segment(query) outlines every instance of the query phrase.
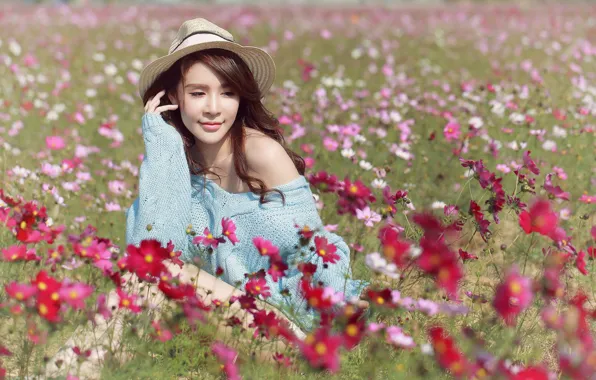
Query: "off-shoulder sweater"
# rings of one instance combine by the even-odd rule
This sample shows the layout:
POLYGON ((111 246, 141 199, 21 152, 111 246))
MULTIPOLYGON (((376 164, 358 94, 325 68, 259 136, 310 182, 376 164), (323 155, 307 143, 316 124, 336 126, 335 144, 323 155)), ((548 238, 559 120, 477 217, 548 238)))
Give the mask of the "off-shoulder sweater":
POLYGON ((142 119, 142 129, 145 151, 139 174, 139 194, 126 213, 126 243, 138 246, 143 239, 157 239, 164 247, 170 240, 174 243, 176 251, 182 251, 181 259, 188 265, 199 262, 202 269, 213 275, 219 266, 224 271, 220 278, 243 291, 248 278, 244 275, 269 269, 269 258, 260 255, 253 243, 253 237, 260 236, 270 241, 279 248, 280 254, 289 266, 285 276, 276 282, 267 274, 265 278, 272 295, 263 300, 276 307, 304 331, 312 331, 319 314, 308 306, 299 289, 299 281, 303 274, 297 268, 297 262, 310 262, 318 266, 313 280, 333 288, 337 292, 343 292, 346 300, 357 297, 368 282, 352 279, 349 248, 341 237, 324 229, 307 179, 303 175, 277 188, 285 195, 285 206, 281 201, 281 197, 276 192, 267 194, 268 203, 260 204, 258 195, 252 192, 230 193, 203 176, 191 175, 186 158, 181 135, 158 114, 145 114, 142 119), (323 265, 321 257, 307 248, 297 249, 299 236, 296 225, 319 229, 315 236, 322 236, 337 247, 337 254, 341 257, 336 263, 323 265), (207 226, 214 237, 222 234, 221 220, 225 216, 235 223, 238 242, 234 245, 229 242, 221 244, 210 254, 202 245, 193 244, 193 236, 188 227, 197 235, 201 235, 207 226))

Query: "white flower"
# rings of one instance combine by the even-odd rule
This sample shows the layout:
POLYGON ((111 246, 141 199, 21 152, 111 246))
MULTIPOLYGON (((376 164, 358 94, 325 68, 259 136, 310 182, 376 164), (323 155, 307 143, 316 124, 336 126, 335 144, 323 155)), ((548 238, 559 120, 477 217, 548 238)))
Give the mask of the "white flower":
POLYGON ((553 129, 553 136, 559 138, 563 138, 567 137, 567 133, 565 129, 557 126, 554 126, 553 129))
POLYGON ((440 201, 434 201, 431 206, 433 210, 434 209, 442 209, 447 205, 444 202, 440 201))
POLYGON ((373 166, 370 162, 363 160, 362 159, 359 163, 359 165, 362 169, 367 170, 371 170, 373 166))
POLYGON ((483 120, 479 117, 475 116, 477 117, 473 117, 468 121, 469 125, 476 129, 478 129, 482 127, 484 123, 483 124, 483 120))
POLYGON ((48 217, 46 221, 46 226, 50 227, 52 226, 54 222, 52 218, 50 217, 48 217))
POLYGON ((112 62, 104 67, 104 71, 106 75, 111 76, 115 76, 118 71, 118 69, 112 62))
POLYGON ((426 355, 433 355, 434 353, 434 351, 431 345, 432 344, 426 343, 421 345, 420 346, 421 352, 426 355))
POLYGON ((363 54, 362 50, 363 49, 357 48, 353 50, 352 49, 351 55, 353 59, 359 59, 363 54))
POLYGON ((93 54, 92 59, 97 62, 103 62, 105 59, 105 55, 102 53, 98 52, 98 53, 93 54))
POLYGON ((355 141, 360 143, 365 142, 367 141, 366 137, 362 135, 358 134, 354 136, 354 139, 355 141))
POLYGON ((387 186, 387 182, 382 179, 378 178, 377 178, 372 181, 371 186, 374 188, 381 189, 386 187, 387 186))
POLYGON ((11 40, 9 43, 9 51, 15 56, 20 56, 22 49, 18 42, 14 40, 11 40))
POLYGON ((519 113, 515 112, 509 116, 510 121, 515 124, 520 125, 524 123, 525 121, 525 116, 519 113))
POLYGON ((557 146, 556 142, 555 142, 551 140, 547 140, 543 143, 542 148, 548 151, 556 151, 557 146))
POLYGON ((140 71, 142 70, 144 66, 141 60, 137 59, 134 59, 131 64, 131 65, 135 70, 140 71))
POLYGON ((395 279, 399 278, 399 273, 397 273, 397 266, 393 263, 387 263, 386 259, 381 256, 379 252, 374 252, 365 256, 365 264, 374 271, 382 274, 388 277, 395 279))
POLYGON ((350 158, 354 156, 355 154, 354 150, 350 148, 346 148, 341 150, 341 155, 346 158, 350 158))
POLYGON ((411 258, 417 258, 422 253, 422 249, 418 246, 412 244, 410 247, 409 254, 411 258))
POLYGON ((493 102, 491 111, 496 114, 500 116, 502 116, 505 111, 505 107, 502 103, 498 102, 493 102))

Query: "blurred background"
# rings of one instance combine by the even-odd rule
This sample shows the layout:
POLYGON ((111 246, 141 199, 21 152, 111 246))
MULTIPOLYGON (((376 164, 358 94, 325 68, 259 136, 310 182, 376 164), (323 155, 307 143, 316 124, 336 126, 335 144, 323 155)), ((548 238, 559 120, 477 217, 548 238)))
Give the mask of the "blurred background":
POLYGON ((117 4, 204 4, 230 4, 271 5, 293 4, 312 5, 366 5, 377 4, 386 6, 397 5, 421 5, 461 3, 475 4, 498 3, 510 3, 511 5, 528 4, 550 4, 583 3, 596 5, 596 0, 529 0, 519 0, 515 1, 507 0, 32 0, 12 1, 0 0, 1 3, 47 4, 92 5, 117 4))

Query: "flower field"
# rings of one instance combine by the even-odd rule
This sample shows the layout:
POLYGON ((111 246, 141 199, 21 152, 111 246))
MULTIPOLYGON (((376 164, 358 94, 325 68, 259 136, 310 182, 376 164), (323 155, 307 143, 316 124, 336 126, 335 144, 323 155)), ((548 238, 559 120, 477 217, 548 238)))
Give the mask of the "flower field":
MULTIPOLYGON (((596 7, 584 6, 453 6, 444 8, 300 8, 110 6, 102 7, 5 7, 0 14, 0 134, 2 181, 0 196, 0 378, 324 379, 410 379, 417 378, 589 379, 596 373, 596 7), (301 289, 309 306, 321 312, 320 324, 302 339, 280 320, 254 305, 268 296, 262 279, 250 280, 240 297, 207 300, 196 294, 192 284, 173 277, 167 270, 179 262, 178 253, 149 241, 137 248, 125 243, 125 212, 137 196, 138 176, 144 152, 141 122, 143 107, 136 86, 142 68, 164 54, 183 20, 204 17, 230 31, 240 43, 264 48, 276 59, 277 77, 264 103, 277 116, 289 146, 305 158, 308 178, 326 229, 341 235, 350 247, 353 277, 372 282, 361 297, 370 304, 365 310, 336 290, 316 284, 317 266, 303 264, 301 289), (64 347, 72 334, 88 326, 97 329, 121 315, 122 345, 64 347), (169 303, 163 307, 150 302, 149 291, 128 292, 121 282, 133 276, 155 284, 169 303), (255 317, 247 332, 238 318, 226 313, 234 305, 255 317), (55 359, 62 348, 75 358, 72 362, 55 359), (217 320, 229 325, 228 334, 215 333, 217 320)), ((296 241, 306 248, 310 243, 322 262, 333 266, 335 246, 312 235, 307 226, 296 226, 296 241)), ((254 254, 269 255, 267 275, 284 277, 283 263, 266 236, 254 237, 254 254)), ((230 235, 214 237, 195 225, 196 243, 233 244, 230 235)), ((234 220, 222 220, 222 226, 234 236, 234 220)))

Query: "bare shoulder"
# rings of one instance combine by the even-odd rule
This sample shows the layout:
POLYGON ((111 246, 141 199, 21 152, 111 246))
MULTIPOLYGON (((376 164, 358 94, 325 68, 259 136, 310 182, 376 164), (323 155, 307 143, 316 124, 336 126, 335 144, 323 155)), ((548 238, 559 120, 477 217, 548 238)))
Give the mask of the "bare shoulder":
POLYGON ((281 144, 276 141, 262 132, 250 128, 246 128, 245 151, 249 170, 256 176, 264 182, 267 187, 272 188, 285 184, 297 178, 299 174, 294 165, 294 163, 281 144))

